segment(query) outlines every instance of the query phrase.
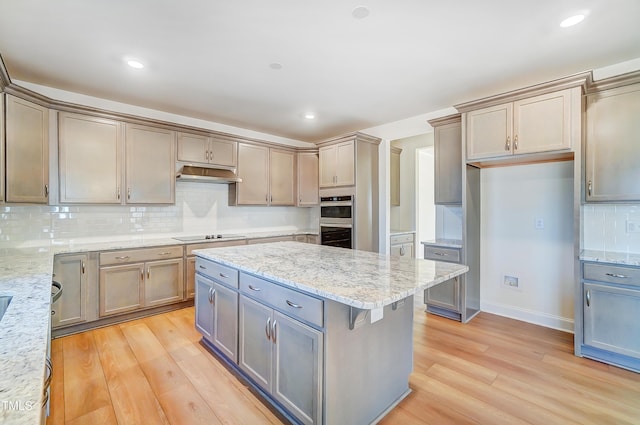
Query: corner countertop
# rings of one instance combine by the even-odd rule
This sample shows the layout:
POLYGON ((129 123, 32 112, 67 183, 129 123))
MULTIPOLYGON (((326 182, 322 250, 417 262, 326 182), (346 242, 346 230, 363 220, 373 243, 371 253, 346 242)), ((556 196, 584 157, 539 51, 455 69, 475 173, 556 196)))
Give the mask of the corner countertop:
POLYGON ((582 250, 579 259, 583 261, 610 263, 636 266, 640 266, 640 254, 636 253, 626 253, 592 250, 582 250))
POLYGON ((449 248, 462 249, 463 245, 462 241, 457 239, 438 239, 434 240, 422 241, 421 244, 428 246, 443 248, 449 248))
POLYGON ((293 242, 280 242, 263 245, 249 245, 198 250, 194 251, 197 256, 218 262, 251 274, 268 279, 299 290, 361 309, 371 309, 380 308, 408 297, 425 289, 467 272, 469 267, 463 265, 402 257, 390 257, 376 253, 334 247, 293 242))
MULTIPOLYGON (((188 236, 189 234, 176 235, 122 236, 107 240, 103 238, 91 238, 48 241, 36 241, 13 248, 0 248, 0 296, 7 295, 13 297, 0 323, 0 422, 4 425, 34 425, 40 423, 42 397, 46 372, 45 365, 51 305, 51 285, 54 255, 59 254, 153 247, 172 245, 189 245, 171 238, 175 236, 188 236)), ((246 232, 240 239, 254 239, 270 237, 302 235, 318 235, 318 230, 278 230, 263 232, 246 232)))

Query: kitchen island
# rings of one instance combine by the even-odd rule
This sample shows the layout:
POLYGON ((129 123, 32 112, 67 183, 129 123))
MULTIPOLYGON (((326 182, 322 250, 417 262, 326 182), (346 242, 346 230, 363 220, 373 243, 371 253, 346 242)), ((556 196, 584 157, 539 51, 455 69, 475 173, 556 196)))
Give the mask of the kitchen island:
POLYGON ((468 268, 463 265, 408 258, 393 258, 375 253, 292 242, 281 242, 267 245, 242 246, 197 250, 196 299, 196 327, 203 335, 202 342, 239 373, 268 401, 293 423, 318 424, 367 424, 377 422, 410 393, 408 382, 413 365, 413 295, 466 272, 468 268))

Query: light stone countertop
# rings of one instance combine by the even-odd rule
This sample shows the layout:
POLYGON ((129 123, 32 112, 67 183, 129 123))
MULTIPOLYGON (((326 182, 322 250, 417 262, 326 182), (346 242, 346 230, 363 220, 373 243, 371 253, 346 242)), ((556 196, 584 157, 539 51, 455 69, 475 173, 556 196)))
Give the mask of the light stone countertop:
POLYGON ((585 261, 620 264, 625 265, 640 266, 640 254, 634 253, 625 253, 591 250, 582 250, 579 259, 585 261))
MULTIPOLYGON (((40 423, 41 406, 45 374, 45 363, 49 324, 51 313, 51 285, 54 255, 58 254, 153 247, 171 245, 187 245, 170 237, 175 236, 189 236, 195 233, 188 234, 114 237, 112 241, 101 238, 90 238, 33 242, 14 248, 0 248, 0 296, 7 295, 13 297, 0 323, 0 425, 34 425, 40 423)), ((290 230, 243 233, 244 239, 310 234, 317 235, 318 230, 290 230)))
POLYGON ((361 309, 371 309, 383 307, 392 303, 406 298, 425 289, 467 272, 469 267, 463 265, 402 257, 389 257, 376 253, 294 242, 279 242, 268 244, 215 248, 193 251, 198 256, 215 261, 305 292, 361 309))
POLYGON ((436 239, 434 240, 422 241, 421 244, 428 246, 443 248, 450 248, 461 249, 463 245, 461 240, 453 239, 436 239))
POLYGON ((406 234, 414 234, 417 232, 414 230, 407 230, 395 229, 391 229, 390 232, 390 236, 406 234))

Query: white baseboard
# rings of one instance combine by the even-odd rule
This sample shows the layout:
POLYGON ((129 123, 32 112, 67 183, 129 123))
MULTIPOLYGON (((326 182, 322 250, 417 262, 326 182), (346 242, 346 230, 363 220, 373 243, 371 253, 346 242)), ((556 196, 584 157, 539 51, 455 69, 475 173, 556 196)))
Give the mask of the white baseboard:
POLYGON ((481 302, 481 311, 498 315, 538 325, 559 330, 564 332, 573 333, 574 329, 574 320, 537 311, 529 310, 502 304, 496 304, 481 302))

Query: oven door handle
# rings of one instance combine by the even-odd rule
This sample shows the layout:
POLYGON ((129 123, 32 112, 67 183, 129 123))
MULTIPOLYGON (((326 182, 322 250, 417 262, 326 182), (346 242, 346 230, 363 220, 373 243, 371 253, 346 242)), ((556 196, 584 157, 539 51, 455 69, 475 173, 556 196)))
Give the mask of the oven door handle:
POLYGON ((322 202, 320 203, 320 207, 344 207, 342 206, 352 207, 353 203, 350 201, 345 201, 343 202, 322 202))
POLYGON ((348 224, 332 223, 320 223, 320 228, 324 227, 343 228, 352 228, 353 226, 352 224, 348 224))

